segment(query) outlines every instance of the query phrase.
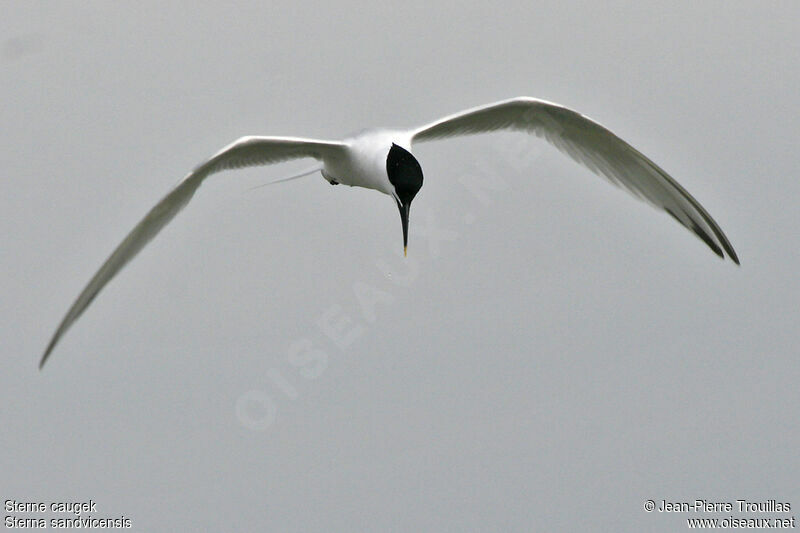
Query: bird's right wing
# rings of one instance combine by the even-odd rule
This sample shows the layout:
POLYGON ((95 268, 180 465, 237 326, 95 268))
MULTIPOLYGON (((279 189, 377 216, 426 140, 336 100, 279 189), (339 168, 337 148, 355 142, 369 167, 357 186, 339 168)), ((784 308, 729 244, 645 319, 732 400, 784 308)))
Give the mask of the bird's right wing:
POLYGON ((722 258, 726 254, 738 265, 739 260, 732 246, 720 227, 700 203, 674 179, 647 157, 609 130, 586 116, 560 105, 529 97, 519 97, 466 110, 440 119, 412 131, 412 142, 421 142, 459 136, 502 130, 524 131, 543 138, 574 160, 645 201, 671 215, 674 219, 697 235, 713 251, 722 258))
POLYGON ((276 163, 299 158, 333 159, 343 155, 347 144, 337 142, 285 137, 243 137, 226 147, 190 173, 156 205, 148 213, 125 238, 95 274, 72 305, 56 330, 41 359, 39 369, 43 366, 59 340, 90 304, 99 292, 190 200, 205 179, 212 174, 223 170, 276 163))

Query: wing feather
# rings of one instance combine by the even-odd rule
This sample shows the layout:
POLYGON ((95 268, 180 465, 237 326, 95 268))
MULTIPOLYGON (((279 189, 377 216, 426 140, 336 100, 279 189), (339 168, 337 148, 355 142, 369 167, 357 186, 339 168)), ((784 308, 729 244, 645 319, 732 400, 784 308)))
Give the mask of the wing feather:
POLYGON ((722 230, 700 203, 666 172, 637 150, 609 130, 584 115, 554 103, 527 97, 519 97, 471 109, 445 117, 414 130, 412 134, 412 143, 507 129, 527 132, 543 138, 577 162, 635 196, 668 213, 681 224, 693 232, 717 254, 723 257, 726 253, 738 266, 739 260, 732 246, 722 230))
POLYGON ((153 207, 116 248, 92 278, 69 309, 53 335, 40 361, 39 368, 43 366, 60 339, 91 303, 104 286, 165 226, 184 208, 207 177, 223 170, 276 163, 292 159, 310 157, 323 160, 340 156, 346 147, 344 143, 285 137, 243 137, 223 149, 191 172, 159 202, 153 207))

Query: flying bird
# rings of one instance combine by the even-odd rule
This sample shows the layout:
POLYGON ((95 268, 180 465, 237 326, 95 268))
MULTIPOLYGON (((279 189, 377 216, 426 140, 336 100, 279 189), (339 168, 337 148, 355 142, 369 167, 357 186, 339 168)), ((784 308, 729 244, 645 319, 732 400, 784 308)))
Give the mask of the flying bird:
POLYGON ((301 158, 314 158, 320 163, 312 171, 280 180, 285 181, 320 171, 328 183, 370 188, 391 196, 399 210, 402 226, 404 252, 407 252, 410 205, 423 184, 422 167, 412 153, 413 144, 452 137, 504 130, 515 130, 542 137, 571 158, 669 215, 696 235, 719 257, 727 256, 738 265, 739 260, 732 246, 719 226, 697 200, 655 163, 606 128, 582 114, 557 104, 529 97, 518 97, 462 111, 411 130, 378 129, 368 130, 340 141, 333 141, 291 137, 249 136, 240 138, 197 167, 150 210, 117 247, 92 278, 69 309, 53 335, 40 361, 40 370, 59 340, 90 304, 106 284, 169 222, 184 208, 207 177, 223 170, 276 163, 301 158))

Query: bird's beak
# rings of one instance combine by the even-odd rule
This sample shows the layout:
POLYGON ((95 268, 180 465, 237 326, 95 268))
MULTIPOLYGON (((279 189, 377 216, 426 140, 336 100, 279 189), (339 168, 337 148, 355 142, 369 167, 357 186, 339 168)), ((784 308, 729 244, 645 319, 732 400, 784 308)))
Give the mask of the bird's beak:
POLYGON ((407 256, 408 228, 409 214, 410 207, 410 203, 406 204, 403 204, 397 200, 397 204, 400 212, 403 232, 404 252, 404 256, 407 256))

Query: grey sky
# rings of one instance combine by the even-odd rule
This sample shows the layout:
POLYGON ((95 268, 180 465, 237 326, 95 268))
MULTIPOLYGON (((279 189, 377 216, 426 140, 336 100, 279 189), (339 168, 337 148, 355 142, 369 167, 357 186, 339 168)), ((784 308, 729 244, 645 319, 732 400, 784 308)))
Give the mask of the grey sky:
POLYGON ((0 342, 5 364, 0 381, 0 496, 24 501, 97 500, 99 516, 132 518, 134 530, 426 531, 681 531, 687 514, 645 513, 644 500, 785 500, 800 515, 798 358, 800 211, 797 155, 800 9, 792 2, 571 3, 357 3, 336 6, 296 2, 239 5, 82 2, 9 2, 0 21, 1 160, 0 293, 3 297, 0 342), (329 187, 319 176, 247 192, 250 187, 304 167, 305 163, 221 174, 209 180, 184 212, 109 285, 60 343, 42 374, 36 364, 54 328, 85 282, 142 215, 193 166, 242 134, 271 134, 336 138, 368 126, 413 126, 460 109, 516 95, 542 97, 574 108, 603 123, 666 169, 697 197, 727 232, 743 264, 720 261, 692 234, 536 140, 505 134, 419 146, 426 183, 413 205, 408 262, 403 262, 399 218, 391 200, 373 191, 329 187), (320 326, 348 318, 357 338, 342 348, 320 326), (296 366, 308 341, 326 366, 296 366), (248 407, 236 415, 243 398, 269 399, 274 413, 248 407), (476 178, 497 180, 479 198, 462 183, 476 178), (380 298, 365 314, 357 295, 380 298), (248 429, 248 419, 271 422, 264 431, 248 429))

